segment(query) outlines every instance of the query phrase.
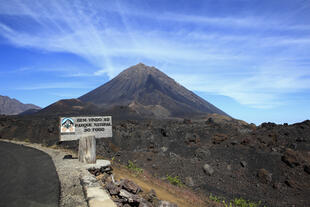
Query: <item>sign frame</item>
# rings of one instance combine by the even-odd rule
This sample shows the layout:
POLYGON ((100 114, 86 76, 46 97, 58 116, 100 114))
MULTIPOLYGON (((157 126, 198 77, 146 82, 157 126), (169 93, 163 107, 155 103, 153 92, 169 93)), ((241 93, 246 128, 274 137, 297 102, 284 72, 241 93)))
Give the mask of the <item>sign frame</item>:
POLYGON ((78 140, 83 137, 92 136, 96 138, 109 138, 113 136, 112 120, 112 116, 61 116, 63 117, 59 117, 58 128, 59 126, 59 140, 62 141, 71 141, 78 140), (66 127, 69 132, 62 133, 62 128, 63 124, 62 121, 64 120, 67 119, 68 123, 66 127), (70 132, 69 128, 70 122, 73 122, 73 131, 70 132), (81 128, 85 129, 89 130, 87 131, 81 132, 81 128), (81 124, 81 126, 77 126, 77 124, 81 124), (94 124, 98 124, 95 127, 94 124), (92 125, 87 125, 87 124, 91 124, 92 125), (64 133, 68 133, 67 135, 64 133))

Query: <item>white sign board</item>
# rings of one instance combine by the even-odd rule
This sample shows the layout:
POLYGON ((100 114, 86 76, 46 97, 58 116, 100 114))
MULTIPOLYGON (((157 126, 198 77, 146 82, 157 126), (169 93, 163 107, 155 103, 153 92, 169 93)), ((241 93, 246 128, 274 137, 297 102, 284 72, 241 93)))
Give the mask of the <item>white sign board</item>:
POLYGON ((81 138, 82 137, 90 136, 92 135, 96 137, 94 138, 101 138, 112 137, 112 117, 110 116, 96 116, 92 117, 61 117, 60 120, 60 140, 63 141, 77 140, 81 138))

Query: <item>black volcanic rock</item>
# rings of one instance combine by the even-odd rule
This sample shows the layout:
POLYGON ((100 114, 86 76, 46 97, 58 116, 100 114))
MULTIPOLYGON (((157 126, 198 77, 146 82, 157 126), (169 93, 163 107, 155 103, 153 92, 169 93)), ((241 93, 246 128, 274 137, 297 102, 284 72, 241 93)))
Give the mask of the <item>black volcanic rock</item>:
POLYGON ((0 114, 10 115, 14 115, 19 114, 30 109, 39 109, 41 108, 37 106, 32 104, 24 104, 19 101, 15 99, 11 99, 10 97, 6 96, 1 96, 0 94, 0 114))
POLYGON ((182 86, 172 79, 154 67, 150 67, 140 63, 125 70, 113 79, 105 84, 78 98, 84 102, 89 102, 100 106, 109 107, 116 105, 120 105, 129 106, 139 113, 145 113, 150 112, 161 117, 181 117, 202 114, 209 114, 214 113, 223 115, 227 115, 222 111, 182 86))

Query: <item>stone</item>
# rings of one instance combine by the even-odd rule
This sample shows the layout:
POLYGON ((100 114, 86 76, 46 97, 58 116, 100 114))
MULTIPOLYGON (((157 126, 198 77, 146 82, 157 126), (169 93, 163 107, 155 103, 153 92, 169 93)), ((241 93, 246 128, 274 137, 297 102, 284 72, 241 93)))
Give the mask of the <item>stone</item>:
POLYGON ((121 180, 120 186, 129 192, 136 194, 142 191, 143 190, 139 187, 141 186, 139 186, 133 182, 127 179, 123 179, 125 180, 121 180))
POLYGON ((152 203, 153 203, 156 198, 157 200, 157 196, 156 193, 152 188, 149 192, 144 195, 144 198, 148 201, 152 203))
POLYGON ((245 161, 241 161, 240 163, 242 167, 246 167, 247 166, 247 162, 245 161))
POLYGON ((198 160, 202 161, 200 160, 206 160, 209 156, 210 158, 211 153, 210 150, 205 147, 201 147, 197 149, 196 149, 194 157, 195 156, 198 160))
POLYGON ((177 205, 168 201, 160 201, 158 207, 179 207, 177 205))
POLYGON ((203 169, 206 174, 210 176, 214 173, 214 169, 209 165, 208 164, 204 164, 203 169))
POLYGON ((62 158, 65 159, 73 159, 73 156, 71 155, 66 155, 62 158))
POLYGON ((129 203, 140 203, 141 199, 142 198, 129 192, 123 189, 121 189, 119 193, 119 197, 120 196, 127 199, 129 203))
POLYGON ((166 152, 168 149, 169 148, 164 146, 159 149, 163 152, 166 152))
POLYGON ((304 165, 304 171, 309 174, 310 174, 310 165, 304 165))
POLYGON ((153 205, 149 202, 142 198, 140 201, 139 206, 137 207, 153 207, 153 205))
POLYGON ((200 143, 200 139, 199 135, 194 133, 195 134, 187 133, 186 132, 185 139, 185 143, 189 145, 193 145, 198 144, 200 143))
POLYGON ((112 182, 107 182, 107 185, 106 183, 105 187, 109 192, 111 195, 116 195, 120 193, 121 187, 120 187, 116 185, 112 182))
POLYGON ((261 169, 259 169, 257 175, 260 181, 265 184, 271 183, 272 179, 272 174, 265 169, 263 168, 261 169))
POLYGON ((231 143, 231 145, 237 145, 238 143, 238 141, 236 140, 232 140, 231 143))
POLYGON ((228 138, 227 135, 223 134, 215 134, 213 137, 213 144, 219 144, 226 140, 228 138))
POLYGON ((109 174, 112 170, 113 172, 113 168, 110 166, 104 166, 100 168, 100 172, 103 173, 108 173, 109 174))
POLYGON ((306 139, 302 137, 300 137, 295 140, 298 142, 306 142, 306 139))
POLYGON ((280 189, 280 183, 274 183, 272 186, 273 188, 277 190, 280 189))
POLYGON ((227 165, 227 170, 231 171, 232 169, 231 165, 227 165))
POLYGON ((93 164, 86 164, 84 165, 85 169, 95 169, 93 168, 97 169, 101 169, 103 167, 107 167, 111 165, 111 162, 108 160, 103 160, 99 159, 95 161, 97 162, 93 164))
POLYGON ((281 159, 282 159, 282 161, 292 168, 293 168, 300 165, 300 161, 299 158, 298 153, 291 149, 287 148, 285 152, 284 153, 284 154, 281 159))
POLYGON ((193 177, 186 177, 185 180, 185 184, 190 187, 193 187, 194 186, 194 182, 192 178, 193 177))
POLYGON ((49 126, 48 128, 48 132, 51 133, 55 132, 54 131, 54 127, 53 126, 49 126))
POLYGON ((295 181, 289 178, 285 180, 285 183, 287 186, 295 189, 299 187, 298 186, 295 181))

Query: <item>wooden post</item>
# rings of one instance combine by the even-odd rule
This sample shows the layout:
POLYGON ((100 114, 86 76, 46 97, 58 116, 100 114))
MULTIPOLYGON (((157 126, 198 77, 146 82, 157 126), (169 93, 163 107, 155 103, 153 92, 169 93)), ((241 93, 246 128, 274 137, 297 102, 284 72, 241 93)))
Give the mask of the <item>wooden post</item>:
POLYGON ((96 163, 96 143, 95 136, 89 136, 85 137, 81 137, 79 140, 79 150, 78 155, 80 163, 81 162, 90 164, 92 163, 96 163))

